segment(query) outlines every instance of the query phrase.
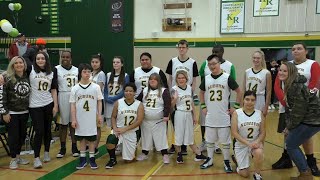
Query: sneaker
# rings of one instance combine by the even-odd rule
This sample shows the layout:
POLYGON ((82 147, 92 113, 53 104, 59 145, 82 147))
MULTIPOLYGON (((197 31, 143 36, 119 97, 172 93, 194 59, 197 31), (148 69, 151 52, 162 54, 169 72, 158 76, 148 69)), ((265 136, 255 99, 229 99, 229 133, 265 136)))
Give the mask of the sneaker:
POLYGON ((180 153, 179 152, 177 158, 176 162, 179 164, 183 164, 184 163, 182 154, 180 153))
POLYGON ((136 158, 138 161, 142 161, 148 159, 148 156, 143 153, 141 154, 136 158))
POLYGON ((72 156, 75 157, 79 157, 80 153, 80 152, 77 148, 77 147, 73 148, 72 149, 72 156))
POLYGON ((208 151, 207 150, 205 141, 202 141, 201 145, 199 147, 200 152, 208 151))
POLYGON ((307 159, 307 163, 310 169, 313 176, 315 176, 320 177, 320 173, 318 167, 317 168, 316 158, 313 158, 310 160, 307 159))
POLYGON ((105 168, 108 169, 112 169, 114 165, 115 166, 117 163, 118 162, 114 159, 110 159, 110 161, 106 164, 105 168))
POLYGON ((97 169, 98 167, 95 161, 95 157, 91 157, 89 160, 89 162, 91 169, 97 169))
POLYGON ((213 160, 209 157, 207 157, 207 158, 203 164, 201 166, 200 164, 200 169, 206 169, 212 166, 213 166, 213 161, 212 163, 213 160))
POLYGON ((84 168, 87 164, 86 159, 86 157, 80 157, 80 162, 76 168, 76 169, 80 170, 84 168))
POLYGON ((231 166, 230 165, 230 161, 228 160, 224 160, 224 168, 225 172, 230 173, 234 172, 233 171, 231 166))
POLYGON ((16 159, 18 164, 25 165, 29 164, 29 160, 24 159, 20 157, 17 157, 16 159))
POLYGON ((181 148, 181 154, 183 155, 187 155, 187 146, 186 145, 182 145, 181 148))
POLYGON ((260 174, 256 173, 253 174, 253 179, 256 180, 262 180, 262 176, 260 174))
POLYGON ((272 110, 272 108, 270 104, 268 107, 268 110, 272 110))
POLYGON ((194 161, 197 161, 195 162, 206 160, 207 158, 205 155, 201 154, 200 155, 196 155, 196 158, 195 156, 194 161))
POLYGON ((99 150, 96 148, 95 147, 95 151, 94 155, 97 156, 99 154, 99 150))
POLYGON ((35 169, 43 168, 42 167, 42 163, 39 157, 38 157, 34 159, 34 165, 33 165, 35 169))
POLYGON ((218 146, 216 149, 215 147, 214 153, 219 154, 223 153, 222 152, 222 151, 218 146))
POLYGON ((233 162, 236 166, 237 168, 238 166, 238 165, 237 161, 235 157, 235 155, 231 155, 231 158, 233 162))
POLYGON ((50 157, 49 152, 44 152, 44 157, 43 162, 49 162, 51 160, 50 157))
POLYGON ((59 152, 56 156, 56 158, 61 158, 65 156, 66 152, 66 148, 61 148, 59 152))
POLYGON ((275 109, 276 109, 274 105, 273 104, 269 105, 272 107, 270 108, 274 110, 275 109))
POLYGON ((115 150, 115 154, 118 155, 120 155, 122 152, 122 144, 118 144, 115 150))
POLYGON ((175 148, 173 144, 172 144, 170 149, 168 151, 169 154, 174 154, 175 152, 175 148))
POLYGON ((170 160, 168 154, 164 154, 166 155, 163 155, 163 163, 165 164, 169 164, 170 162, 170 160))
POLYGON ((288 154, 286 153, 282 153, 282 155, 280 159, 275 163, 272 165, 272 169, 286 169, 291 168, 293 167, 292 162, 288 154))
POLYGON ((15 158, 11 160, 10 163, 9 168, 12 169, 17 169, 18 167, 18 163, 17 158, 15 158))

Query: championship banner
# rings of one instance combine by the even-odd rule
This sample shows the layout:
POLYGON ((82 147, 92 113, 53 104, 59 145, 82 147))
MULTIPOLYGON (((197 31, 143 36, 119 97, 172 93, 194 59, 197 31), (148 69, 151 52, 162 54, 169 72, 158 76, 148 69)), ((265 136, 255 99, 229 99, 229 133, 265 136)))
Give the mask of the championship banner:
POLYGON ((279 14, 279 0, 254 0, 254 10, 253 15, 254 17, 269 16, 278 16, 279 14))
POLYGON ((243 0, 221 0, 221 7, 220 32, 221 34, 228 33, 244 33, 245 10, 245 1, 243 0))
POLYGON ((111 0, 110 3, 110 13, 111 31, 116 33, 124 31, 124 27, 123 29, 124 24, 123 15, 124 15, 123 11, 124 7, 124 0, 111 0))

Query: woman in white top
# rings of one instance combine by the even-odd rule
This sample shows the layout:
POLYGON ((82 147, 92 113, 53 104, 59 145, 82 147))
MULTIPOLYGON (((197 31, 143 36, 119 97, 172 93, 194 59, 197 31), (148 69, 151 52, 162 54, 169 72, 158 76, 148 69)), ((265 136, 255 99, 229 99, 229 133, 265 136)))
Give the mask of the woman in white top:
POLYGON ((53 117, 58 112, 57 91, 57 79, 53 75, 54 73, 52 72, 49 59, 46 53, 38 52, 31 71, 29 77, 31 88, 31 92, 29 100, 29 111, 33 122, 33 126, 35 131, 34 144, 34 158, 35 156, 34 164, 34 168, 42 168, 42 164, 39 158, 42 141, 44 141, 45 150, 43 162, 49 162, 50 160, 49 152, 51 139, 51 124, 53 117))
MULTIPOLYGON (((93 70, 92 73, 92 77, 91 75, 90 80, 95 83, 99 85, 102 93, 104 92, 104 88, 106 79, 105 74, 103 71, 103 58, 101 54, 99 53, 97 54, 92 56, 91 61, 91 66, 93 70)), ((97 137, 95 151, 95 155, 99 154, 98 147, 101 136, 101 124, 97 123, 97 137)), ((102 114, 103 112, 105 110, 102 110, 102 114)), ((104 108, 105 107, 101 108, 104 109, 104 108)))
POLYGON ((257 97, 256 99, 255 108, 261 111, 262 111, 263 115, 266 116, 268 111, 268 105, 270 104, 272 89, 272 80, 270 72, 266 69, 265 54, 261 51, 255 51, 252 56, 252 60, 253 66, 245 71, 245 74, 243 86, 243 92, 250 90, 256 92, 257 97))

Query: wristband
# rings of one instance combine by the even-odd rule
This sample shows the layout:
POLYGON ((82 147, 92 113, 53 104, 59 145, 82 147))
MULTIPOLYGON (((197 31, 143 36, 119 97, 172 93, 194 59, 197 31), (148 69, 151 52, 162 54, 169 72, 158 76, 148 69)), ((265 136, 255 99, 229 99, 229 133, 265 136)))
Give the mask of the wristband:
POLYGON ((232 106, 236 109, 239 109, 240 107, 240 103, 238 103, 237 102, 232 106))
POLYGON ((205 109, 207 106, 203 103, 200 105, 201 109, 205 109))

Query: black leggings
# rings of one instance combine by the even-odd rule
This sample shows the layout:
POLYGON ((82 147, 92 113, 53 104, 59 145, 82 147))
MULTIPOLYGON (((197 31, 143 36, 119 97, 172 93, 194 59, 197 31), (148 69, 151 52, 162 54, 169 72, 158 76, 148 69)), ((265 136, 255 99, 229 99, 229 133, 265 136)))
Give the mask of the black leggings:
POLYGON ((22 114, 11 114, 11 119, 9 123, 7 124, 8 132, 8 143, 9 145, 11 158, 16 158, 16 155, 19 155, 21 151, 21 148, 24 143, 26 136, 26 130, 27 122, 29 117, 29 113, 26 113, 22 114))
POLYGON ((51 124, 53 117, 52 111, 53 107, 53 102, 43 107, 35 108, 30 108, 30 114, 33 122, 34 132, 35 130, 34 145, 34 157, 36 158, 40 156, 40 151, 42 142, 42 138, 44 141, 45 151, 49 153, 51 138, 52 140, 51 133, 51 124))

